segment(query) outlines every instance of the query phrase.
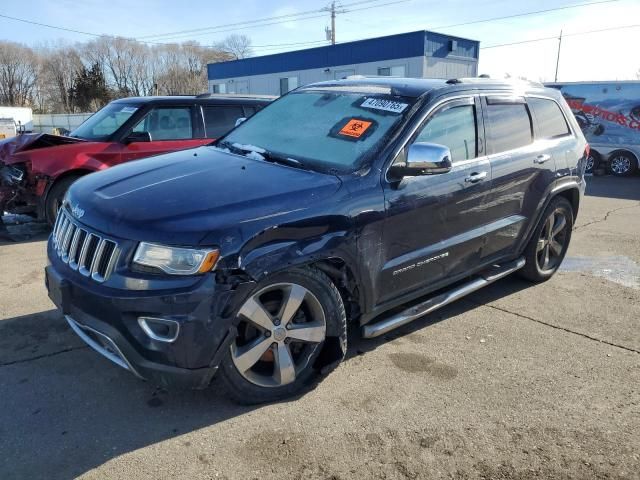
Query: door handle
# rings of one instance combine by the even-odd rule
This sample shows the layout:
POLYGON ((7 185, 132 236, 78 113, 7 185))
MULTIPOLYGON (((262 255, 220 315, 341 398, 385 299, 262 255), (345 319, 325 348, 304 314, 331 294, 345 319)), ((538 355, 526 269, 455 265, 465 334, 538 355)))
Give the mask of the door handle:
POLYGON ((485 171, 481 172, 475 172, 466 177, 465 180, 466 183, 475 183, 480 181, 486 178, 488 173, 485 171))
POLYGON ((547 154, 540 154, 542 155, 538 155, 534 161, 534 163, 538 164, 542 164, 546 162, 551 159, 551 156, 547 154))

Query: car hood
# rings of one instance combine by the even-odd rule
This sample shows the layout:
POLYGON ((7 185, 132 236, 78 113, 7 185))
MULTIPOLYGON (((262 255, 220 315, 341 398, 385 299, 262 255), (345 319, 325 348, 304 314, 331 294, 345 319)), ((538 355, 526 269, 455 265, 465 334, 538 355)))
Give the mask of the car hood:
POLYGON ((59 147, 59 146, 80 143, 85 143, 88 141, 82 139, 46 134, 22 134, 7 140, 0 142, 0 160, 7 165, 23 161, 23 159, 14 155, 22 152, 59 147))
POLYGON ((129 240, 150 241, 175 245, 198 245, 206 238, 220 244, 230 234, 236 243, 249 234, 251 224, 266 222, 274 226, 294 212, 299 215, 306 209, 337 191, 342 183, 337 177, 270 163, 224 152, 214 147, 201 147, 196 149, 172 153, 125 164, 83 177, 73 185, 68 194, 68 208, 81 214, 81 222, 106 234, 129 240))

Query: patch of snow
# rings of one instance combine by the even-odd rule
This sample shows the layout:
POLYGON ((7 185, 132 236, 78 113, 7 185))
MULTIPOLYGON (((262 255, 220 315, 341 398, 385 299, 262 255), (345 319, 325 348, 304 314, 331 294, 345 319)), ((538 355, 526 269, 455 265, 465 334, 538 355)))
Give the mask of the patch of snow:
POLYGON ((261 153, 265 153, 267 151, 266 150, 260 147, 248 144, 233 143, 232 146, 235 148, 251 152, 261 153))
POLYGON ((259 153, 254 151, 250 151, 244 156, 250 159, 257 160, 265 160, 265 157, 263 156, 259 153))

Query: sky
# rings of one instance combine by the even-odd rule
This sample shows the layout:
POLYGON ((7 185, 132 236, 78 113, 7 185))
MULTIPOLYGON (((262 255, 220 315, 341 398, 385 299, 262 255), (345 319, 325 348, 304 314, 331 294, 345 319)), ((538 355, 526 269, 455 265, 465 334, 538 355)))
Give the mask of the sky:
MULTIPOLYGON (((558 75, 558 81, 615 80, 635 80, 640 78, 640 0, 620 0, 507 19, 461 26, 450 25, 566 6, 590 3, 599 0, 539 0, 532 2, 505 0, 370 0, 366 3, 358 0, 342 0, 338 5, 358 4, 341 9, 336 21, 336 40, 340 42, 426 29, 481 41, 479 72, 495 78, 520 77, 541 81, 554 81, 559 32, 564 31, 558 75), (498 45, 549 37, 555 38, 543 41, 489 48, 498 45), (606 31, 580 35, 573 34, 611 28, 606 31)), ((255 56, 326 44, 324 28, 329 25, 329 14, 317 11, 328 5, 329 0, 236 0, 232 1, 200 0, 136 0, 25 0, 21 2, 0 0, 0 14, 85 32, 122 36, 150 41, 167 42, 194 40, 209 46, 233 32, 248 35, 253 43, 255 56), (229 27, 177 35, 158 35, 230 24, 309 11, 316 11, 300 18, 291 17, 237 28, 229 27)), ((0 39, 16 41, 34 46, 62 41, 74 42, 89 40, 91 36, 43 27, 0 18, 0 39)))

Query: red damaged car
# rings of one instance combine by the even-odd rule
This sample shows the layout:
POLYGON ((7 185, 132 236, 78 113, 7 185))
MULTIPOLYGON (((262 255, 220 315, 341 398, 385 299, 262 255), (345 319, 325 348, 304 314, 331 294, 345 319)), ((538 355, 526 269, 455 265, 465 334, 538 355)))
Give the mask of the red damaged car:
POLYGON ((273 99, 263 97, 208 95, 194 96, 154 97, 127 98, 113 101, 88 119, 67 137, 45 134, 26 134, 0 142, 0 216, 5 212, 30 215, 54 223, 58 208, 69 186, 81 176, 122 163, 150 156, 205 145, 233 128, 239 118, 249 117, 273 99))

